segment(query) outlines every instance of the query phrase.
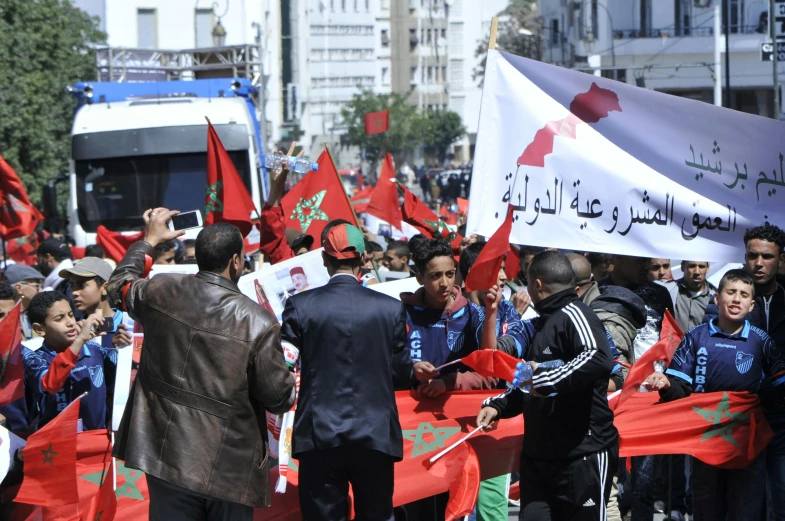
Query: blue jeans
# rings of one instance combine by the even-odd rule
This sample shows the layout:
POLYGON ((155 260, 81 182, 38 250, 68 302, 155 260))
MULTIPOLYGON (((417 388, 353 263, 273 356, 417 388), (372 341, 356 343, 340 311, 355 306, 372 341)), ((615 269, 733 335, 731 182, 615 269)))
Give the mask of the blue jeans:
POLYGON ((767 486, 768 486, 767 503, 768 521, 785 521, 785 411, 777 410, 775 411, 766 411, 766 419, 774 431, 775 435, 765 451, 767 486))

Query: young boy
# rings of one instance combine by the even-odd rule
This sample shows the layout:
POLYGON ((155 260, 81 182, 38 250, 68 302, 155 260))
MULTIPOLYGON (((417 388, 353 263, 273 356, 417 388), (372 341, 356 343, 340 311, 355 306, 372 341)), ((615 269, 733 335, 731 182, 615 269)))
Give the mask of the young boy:
MULTIPOLYGON (((688 396, 694 392, 711 392, 734 391, 760 392, 764 378, 769 377, 773 385, 772 394, 782 395, 785 378, 785 359, 765 332, 751 325, 746 318, 754 306, 754 278, 744 270, 736 269, 727 272, 721 279, 715 301, 719 309, 719 317, 693 328, 685 335, 664 375, 658 372, 653 373, 644 384, 647 388, 659 390, 663 401, 670 401, 688 396)), ((694 520, 716 521, 760 518, 765 500, 765 458, 759 457, 745 469, 724 469, 712 466, 693 458, 692 485, 694 520)))
POLYGON ((85 257, 75 263, 72 267, 61 270, 59 274, 61 278, 70 280, 72 288, 72 298, 76 309, 86 317, 95 313, 99 314, 112 323, 112 328, 100 340, 101 345, 107 348, 114 348, 114 340, 119 328, 123 321, 123 312, 112 308, 109 302, 107 294, 107 282, 113 271, 110 265, 104 260, 93 257, 85 257))
POLYGON ((74 400, 87 392, 80 405, 79 422, 82 430, 106 429, 107 387, 113 387, 117 358, 116 351, 90 341, 103 333, 97 334, 96 329, 105 321, 102 316, 95 313, 86 318, 79 329, 69 304, 64 295, 57 292, 43 292, 32 299, 27 312, 35 333, 43 339, 43 345, 35 350, 25 347, 21 348, 25 372, 25 388, 30 397, 29 403, 34 404, 36 410, 31 411, 31 415, 40 415, 37 430, 45 425, 74 400))

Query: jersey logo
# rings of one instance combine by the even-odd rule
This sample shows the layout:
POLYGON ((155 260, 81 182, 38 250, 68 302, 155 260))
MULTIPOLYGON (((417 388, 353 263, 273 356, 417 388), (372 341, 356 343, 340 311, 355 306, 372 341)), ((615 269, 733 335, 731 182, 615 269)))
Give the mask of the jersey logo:
POLYGON ((448 347, 451 352, 458 352, 462 348, 463 342, 463 331, 448 331, 447 340, 448 347))
POLYGON ((748 372, 751 368, 754 356, 737 350, 736 356, 735 363, 737 369, 740 374, 744 374, 748 372))
POLYGON ((99 366, 88 367, 89 374, 94 387, 102 387, 104 380, 103 368, 99 365, 99 366))
POLYGON ((549 346, 546 346, 545 350, 543 350, 542 354, 552 355, 552 352, 549 346))

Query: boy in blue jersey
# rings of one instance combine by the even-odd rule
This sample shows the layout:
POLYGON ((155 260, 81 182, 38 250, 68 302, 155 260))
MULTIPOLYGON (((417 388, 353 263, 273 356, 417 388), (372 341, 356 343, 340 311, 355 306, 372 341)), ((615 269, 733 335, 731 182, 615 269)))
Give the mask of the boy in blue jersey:
POLYGON ((25 388, 35 409, 30 413, 41 417, 36 428, 41 428, 54 418, 73 401, 87 392, 80 405, 79 422, 83 430, 106 429, 107 387, 113 384, 117 360, 116 351, 91 341, 105 333, 96 333, 96 329, 105 321, 100 314, 89 315, 79 328, 69 303, 63 295, 57 292, 43 292, 32 298, 28 313, 34 332, 43 338, 43 344, 38 349, 22 348, 25 373, 25 388))
MULTIPOLYGON (((772 395, 781 395, 785 381, 785 359, 765 332, 749 323, 746 318, 754 306, 754 278, 744 270, 736 269, 726 273, 720 282, 715 301, 719 309, 719 317, 693 328, 685 335, 664 375, 656 371, 643 383, 649 389, 658 389, 664 402, 689 396, 693 392, 711 392, 734 391, 761 392, 761 385, 766 378, 770 378, 773 385, 772 395)), ((711 521, 749 519, 761 519, 765 498, 765 458, 759 457, 744 469, 724 469, 706 464, 693 458, 692 487, 694 517, 695 521, 711 521)))

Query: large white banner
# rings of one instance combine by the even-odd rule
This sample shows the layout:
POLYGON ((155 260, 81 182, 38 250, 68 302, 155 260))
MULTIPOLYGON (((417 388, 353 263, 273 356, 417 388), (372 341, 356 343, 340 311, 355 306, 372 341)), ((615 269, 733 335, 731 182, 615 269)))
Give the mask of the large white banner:
POLYGON ((785 123, 652 91, 492 50, 488 55, 470 199, 468 231, 490 236, 501 224, 509 204, 515 207, 511 243, 664 258, 741 262, 743 258, 743 233, 747 228, 769 222, 785 226, 785 178, 782 171, 785 148, 785 123))

